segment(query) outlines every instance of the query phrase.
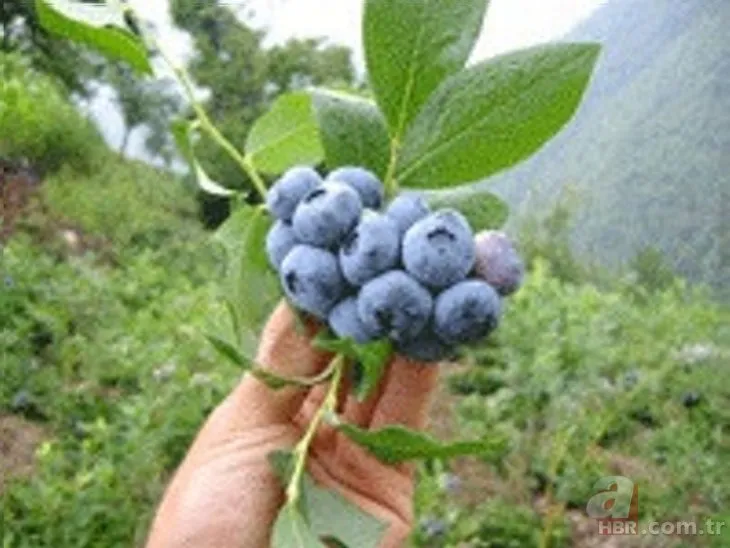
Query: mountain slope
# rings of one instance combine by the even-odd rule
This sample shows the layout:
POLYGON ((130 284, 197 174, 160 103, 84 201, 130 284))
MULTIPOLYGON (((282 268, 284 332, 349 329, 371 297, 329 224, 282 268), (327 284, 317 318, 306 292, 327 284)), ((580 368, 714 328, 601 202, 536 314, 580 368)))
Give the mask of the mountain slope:
POLYGON ((576 249, 611 266, 627 259, 647 244, 662 250, 677 272, 695 281, 707 282, 718 289, 730 287, 730 224, 730 10, 730 3, 725 0, 613 0, 567 36, 568 40, 597 40, 605 47, 588 95, 571 125, 529 161, 488 181, 514 205, 523 205, 525 212, 544 207, 545 202, 555 198, 565 183, 575 187, 582 199, 574 236, 576 249))

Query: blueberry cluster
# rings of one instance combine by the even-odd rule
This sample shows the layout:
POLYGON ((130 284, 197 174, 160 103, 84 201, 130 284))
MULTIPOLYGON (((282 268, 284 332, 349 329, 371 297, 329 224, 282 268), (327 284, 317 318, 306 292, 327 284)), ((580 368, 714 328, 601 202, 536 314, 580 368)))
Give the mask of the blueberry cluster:
POLYGON ((418 360, 437 361, 451 357, 457 346, 472 343, 484 337, 497 326, 501 310, 501 298, 517 289, 522 279, 523 265, 504 233, 486 231, 475 237, 466 219, 457 210, 445 209, 432 212, 423 198, 414 194, 401 194, 384 208, 384 190, 381 182, 371 171, 358 167, 344 167, 334 170, 324 179, 310 167, 297 167, 289 170, 273 185, 267 197, 267 208, 277 220, 267 236, 266 249, 271 264, 278 272, 286 296, 296 308, 325 322, 338 337, 351 338, 360 344, 388 337, 400 353, 418 360))

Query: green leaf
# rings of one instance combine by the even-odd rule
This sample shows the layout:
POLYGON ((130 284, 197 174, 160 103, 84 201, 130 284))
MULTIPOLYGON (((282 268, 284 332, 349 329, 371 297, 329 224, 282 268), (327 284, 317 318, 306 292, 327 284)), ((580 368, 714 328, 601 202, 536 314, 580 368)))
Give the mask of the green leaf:
POLYGON ((330 169, 346 165, 362 166, 372 171, 382 178, 386 173, 389 155, 389 141, 387 128, 383 116, 375 104, 370 100, 346 93, 315 88, 311 93, 320 131, 320 135, 325 154, 326 165, 330 169))
POLYGON ((204 191, 210 194, 225 197, 231 196, 235 194, 235 191, 228 189, 213 181, 207 174, 195 159, 192 164, 192 165, 198 185, 204 191))
MULTIPOLYGON (((306 517, 312 531, 320 538, 333 539, 348 547, 367 548, 378 547, 387 528, 387 524, 370 515, 338 493, 318 486, 306 472, 302 480, 302 515, 306 517)), ((294 455, 291 451, 277 450, 268 454, 269 462, 284 487, 288 485, 294 468, 294 455)))
POLYGON ((324 155, 320 141, 319 132, 310 94, 303 92, 292 92, 279 97, 267 112, 256 121, 246 141, 246 152, 248 161, 261 171, 274 174, 282 172, 295 165, 314 165, 320 162, 324 155))
POLYGON ((250 367, 250 361, 246 359, 234 343, 232 343, 212 333, 206 333, 205 337, 219 354, 235 365, 242 366, 246 368, 250 367))
POLYGON ((463 68, 479 35, 487 7, 488 0, 366 0, 363 23, 363 36, 367 69, 371 85, 378 103, 388 121, 392 136, 400 137, 428 98, 444 79, 463 68))
POLYGON ((338 423, 337 428, 354 442, 367 449, 383 462, 387 464, 393 464, 409 460, 426 458, 445 459, 465 455, 486 456, 502 450, 504 443, 503 438, 443 443, 424 433, 411 430, 399 425, 389 426, 373 431, 366 430, 348 423, 338 423))
POLYGON ((350 338, 338 338, 326 332, 315 337, 312 344, 320 349, 335 353, 341 354, 358 364, 362 370, 362 374, 357 378, 353 388, 354 394, 358 400, 363 401, 369 397, 377 387, 393 352, 392 342, 385 340, 379 340, 360 345, 350 338))
POLYGON ((230 324, 237 341, 240 337, 241 327, 236 309, 233 303, 227 298, 224 303, 227 313, 229 321, 230 319, 231 324, 230 324))
POLYGON ((321 538, 330 538, 335 539, 347 547, 368 548, 375 548, 380 545, 388 525, 363 510, 337 492, 317 486, 309 475, 304 475, 303 480, 303 491, 311 529, 321 538))
POLYGON ((426 198, 430 206, 434 210, 445 208, 452 208, 461 212, 467 219, 475 232, 483 230, 501 228, 509 216, 509 207, 502 199, 491 193, 481 190, 469 190, 467 191, 445 191, 437 192, 427 195, 426 198))
POLYGON ((195 130, 195 124, 189 120, 179 119, 173 121, 171 125, 171 129, 175 143, 179 151, 189 164, 199 186, 204 191, 214 195, 226 197, 234 195, 236 192, 230 189, 225 188, 212 180, 203 169, 195 157, 192 135, 195 130))
POLYGON ((325 382, 330 379, 335 368, 331 365, 319 374, 312 377, 285 377, 277 375, 263 368, 258 367, 250 370, 250 373, 270 388, 276 390, 291 386, 305 388, 309 388, 325 382))
POLYGON ((153 74, 147 50, 142 40, 127 29, 123 11, 119 5, 91 4, 68 0, 35 0, 35 7, 41 26, 49 32, 89 46, 93 48, 108 58, 127 62, 134 70, 142 74, 153 74))
POLYGON ((293 452, 288 450, 274 450, 267 454, 267 458, 276 475, 284 488, 289 484, 294 469, 295 464, 293 452))
POLYGON ((364 346, 360 346, 359 358, 357 362, 362 369, 361 374, 356 380, 354 387, 355 398, 363 402, 371 396, 379 384, 385 371, 387 365, 392 354, 392 344, 388 341, 377 341, 364 346))
POLYGON ((243 332, 235 335, 241 339, 241 351, 246 358, 254 359, 261 329, 281 294, 277 275, 269 267, 265 249, 265 239, 272 222, 262 206, 255 207, 243 203, 230 216, 214 235, 214 239, 222 245, 227 252, 228 264, 224 289, 237 323, 243 332))
POLYGON ((272 539, 272 548, 326 548, 309 526, 304 516, 296 506, 287 503, 280 511, 276 521, 274 525, 272 539))
POLYGON ((446 80, 430 98, 404 137, 402 153, 396 171, 399 182, 406 187, 439 188, 483 179, 515 164, 535 152, 568 122, 578 106, 590 79, 600 48, 597 44, 575 43, 539 46, 500 56, 465 70, 446 80))

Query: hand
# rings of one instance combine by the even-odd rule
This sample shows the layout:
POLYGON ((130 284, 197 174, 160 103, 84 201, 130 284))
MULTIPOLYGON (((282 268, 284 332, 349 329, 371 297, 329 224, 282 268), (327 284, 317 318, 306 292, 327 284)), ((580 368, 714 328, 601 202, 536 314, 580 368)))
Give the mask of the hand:
MULTIPOLYGON (((284 490, 267 462, 267 454, 276 449, 290 449, 299 441, 324 397, 326 385, 307 390, 292 388, 273 391, 248 374, 238 386, 210 416, 173 479, 157 513, 147 547, 267 547, 275 518, 284 501, 284 490)), ((413 476, 409 465, 386 466, 328 425, 322 425, 313 441, 307 463, 308 473, 323 487, 337 491, 369 513, 391 525, 381 546, 394 547, 403 546, 412 526, 413 476)), ((376 395, 361 404, 347 394, 346 382, 340 396, 338 409, 345 420, 363 427, 377 428, 394 423, 421 429, 425 424, 429 400, 437 381, 437 368, 396 356, 376 395)), ((295 318, 286 304, 281 304, 272 315, 262 337, 257 362, 278 375, 311 377, 322 371, 331 357, 312 348, 309 338, 295 331, 295 318)))

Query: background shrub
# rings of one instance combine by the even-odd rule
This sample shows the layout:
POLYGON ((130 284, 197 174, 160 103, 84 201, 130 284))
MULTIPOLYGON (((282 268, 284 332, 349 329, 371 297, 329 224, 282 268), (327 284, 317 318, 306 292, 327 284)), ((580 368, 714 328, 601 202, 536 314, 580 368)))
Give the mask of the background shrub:
POLYGON ((102 138, 91 122, 80 114, 62 90, 51 78, 32 69, 22 57, 0 53, 0 152, 0 157, 16 160, 24 159, 41 172, 52 172, 67 164, 80 171, 90 171, 106 150, 102 138))

